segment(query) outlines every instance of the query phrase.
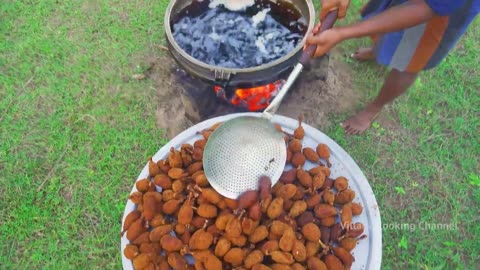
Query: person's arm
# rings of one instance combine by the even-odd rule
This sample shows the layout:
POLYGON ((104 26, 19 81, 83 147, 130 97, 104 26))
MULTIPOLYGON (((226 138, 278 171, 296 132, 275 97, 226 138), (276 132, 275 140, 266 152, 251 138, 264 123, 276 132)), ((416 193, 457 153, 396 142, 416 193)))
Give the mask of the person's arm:
POLYGON ((372 35, 398 31, 407 28, 420 24, 427 21, 435 15, 434 11, 422 0, 411 0, 403 4, 390 8, 379 14, 370 18, 348 26, 336 27, 323 32, 316 36, 310 36, 307 40, 307 44, 316 44, 318 47, 315 56, 320 56, 324 54, 338 43, 344 40, 348 39, 368 36, 372 35))
POLYGON ((371 18, 349 26, 339 28, 340 33, 344 39, 356 38, 360 37, 369 36, 375 34, 381 34, 393 32, 412 27, 425 22, 435 15, 434 11, 422 0, 410 0, 404 4, 390 8, 379 14, 371 18))

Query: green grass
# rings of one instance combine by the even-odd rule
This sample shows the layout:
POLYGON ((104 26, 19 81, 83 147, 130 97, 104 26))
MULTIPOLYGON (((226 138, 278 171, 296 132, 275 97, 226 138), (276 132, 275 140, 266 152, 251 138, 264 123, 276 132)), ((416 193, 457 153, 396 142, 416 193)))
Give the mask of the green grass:
MULTIPOLYGON (((119 241, 120 222, 128 192, 149 155, 154 154, 165 142, 155 124, 156 92, 150 80, 138 81, 130 79, 131 75, 142 70, 148 56, 161 54, 155 45, 163 43, 162 23, 167 1, 10 1, 6 0, 0 6, 0 162, 0 269, 121 269, 119 241)), ((383 269, 473 269, 480 264, 479 176, 480 72, 477 66, 480 61, 480 22, 478 18, 456 50, 436 70, 424 74, 408 93, 386 109, 382 117, 365 136, 348 137, 335 125, 325 128, 325 132, 344 147, 360 165, 370 182, 377 198, 385 224, 456 223, 459 230, 384 230, 383 269)), ((356 89, 363 94, 357 109, 376 94, 386 70, 371 64, 351 63, 356 89)), ((366 41, 351 41, 341 46, 348 53, 366 41)), ((353 112, 331 116, 336 124, 353 112)), ((349 16, 351 21, 360 4, 355 1, 349 16)))
MULTIPOLYGON (((383 229, 383 269, 476 269, 480 263, 480 245, 477 240, 480 236, 479 215, 480 190, 473 180, 479 176, 480 130, 480 70, 478 66, 480 59, 480 20, 477 18, 457 47, 437 69, 421 74, 420 78, 408 92, 386 108, 380 118, 364 136, 350 137, 344 135, 343 130, 336 125, 327 129, 327 133, 344 147, 360 165, 370 181, 381 209, 382 221, 385 225, 404 224, 415 226, 415 229, 383 229), (425 229, 425 224, 453 224, 455 229, 425 229)), ((357 90, 362 93, 363 99, 358 105, 357 110, 376 96, 388 71, 372 63, 356 63, 345 57, 345 61, 351 64, 357 90)), ((370 45, 368 39, 345 42, 340 48, 347 55, 358 47, 370 45)), ((353 15, 360 7, 359 1, 355 1, 349 13, 353 15)), ((348 114, 333 116, 337 123, 350 115, 353 111, 348 114)))
POLYGON ((0 83, 1 139, 0 166, 1 172, 0 264, 2 269, 120 269, 119 236, 120 224, 126 196, 148 156, 153 154, 166 142, 160 139, 161 131, 155 126, 156 92, 150 81, 135 81, 129 79, 144 62, 144 56, 154 53, 155 44, 162 42, 162 21, 167 2, 103 1, 72 1, 68 2, 46 1, 24 4, 17 1, 8 1, 0 6, 2 20, 0 50, 0 83))

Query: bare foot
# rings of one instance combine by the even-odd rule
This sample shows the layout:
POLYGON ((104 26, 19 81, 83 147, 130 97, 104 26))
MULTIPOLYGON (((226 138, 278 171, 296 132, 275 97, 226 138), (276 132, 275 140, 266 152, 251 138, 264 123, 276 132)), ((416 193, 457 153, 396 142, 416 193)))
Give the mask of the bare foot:
POLYGON ((347 135, 357 135, 361 134, 368 129, 373 121, 382 109, 373 105, 368 105, 365 109, 342 123, 342 125, 347 135))
POLYGON ((352 58, 359 61, 366 61, 375 59, 375 54, 372 47, 368 47, 370 48, 361 48, 351 55, 351 59, 352 58))

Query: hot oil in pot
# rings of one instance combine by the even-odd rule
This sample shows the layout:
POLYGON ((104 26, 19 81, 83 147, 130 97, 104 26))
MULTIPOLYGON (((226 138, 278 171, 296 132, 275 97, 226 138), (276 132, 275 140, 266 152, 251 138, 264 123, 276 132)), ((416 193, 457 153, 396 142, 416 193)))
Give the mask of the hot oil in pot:
POLYGON ((210 65, 232 68, 246 68, 258 66, 271 62, 287 54, 295 48, 305 35, 308 26, 305 19, 297 9, 290 3, 283 1, 272 2, 268 0, 257 0, 254 5, 249 7, 242 11, 231 11, 221 5, 214 8, 209 8, 209 1, 194 1, 175 16, 172 22, 172 32, 177 43, 182 49, 194 58, 210 65))

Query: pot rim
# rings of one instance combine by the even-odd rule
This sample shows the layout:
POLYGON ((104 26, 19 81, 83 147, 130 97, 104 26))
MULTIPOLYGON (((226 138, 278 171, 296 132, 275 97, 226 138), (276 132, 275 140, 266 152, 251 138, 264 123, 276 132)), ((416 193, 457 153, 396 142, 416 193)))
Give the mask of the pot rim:
MULTIPOLYGON (((183 50, 177 43, 173 36, 171 29, 171 22, 172 12, 174 5, 179 1, 170 1, 166 11, 164 19, 165 33, 168 40, 171 45, 178 52, 185 58, 189 61, 196 65, 209 70, 214 71, 220 71, 225 72, 231 74, 242 73, 255 72, 261 70, 268 69, 276 66, 288 60, 294 56, 298 53, 303 50, 304 45, 308 36, 308 33, 312 32, 315 22, 316 17, 315 14, 315 7, 312 0, 304 0, 307 5, 309 13, 309 17, 308 26, 306 34, 295 48, 287 54, 271 62, 258 66, 246 68, 228 68, 215 66, 207 64, 196 59, 183 50)), ((285 1, 292 2, 287 0, 285 1)))

